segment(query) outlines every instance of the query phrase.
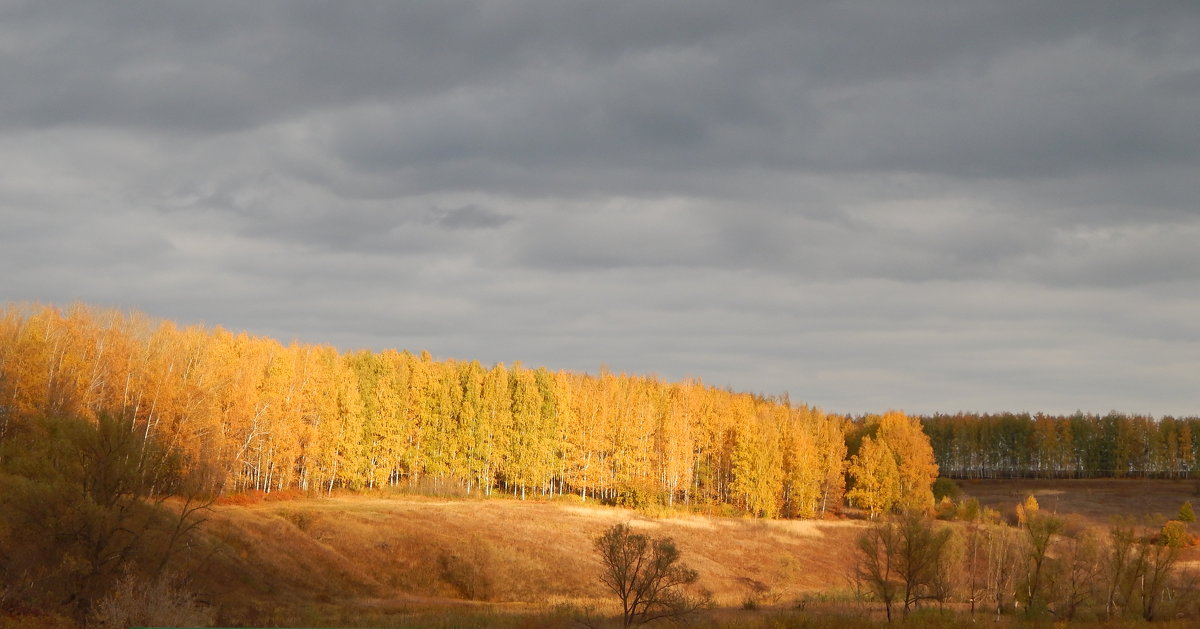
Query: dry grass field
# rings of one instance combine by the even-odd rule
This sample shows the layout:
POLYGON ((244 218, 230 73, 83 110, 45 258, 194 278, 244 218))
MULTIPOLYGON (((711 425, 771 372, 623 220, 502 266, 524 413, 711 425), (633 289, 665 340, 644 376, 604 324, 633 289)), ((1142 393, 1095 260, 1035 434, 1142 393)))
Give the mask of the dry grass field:
POLYGON ((224 622, 231 624, 289 625, 323 623, 348 624, 393 624, 397 618, 447 607, 491 613, 553 609, 556 605, 606 615, 618 613, 599 581, 600 565, 591 541, 605 529, 621 521, 653 535, 672 537, 683 553, 684 561, 700 572, 699 587, 711 592, 718 605, 739 608, 750 599, 763 606, 791 604, 804 595, 845 593, 850 586, 845 576, 860 523, 849 520, 813 521, 778 521, 700 516, 649 517, 630 510, 569 501, 445 500, 416 497, 347 496, 216 507, 205 524, 216 544, 201 584, 222 605, 224 622))
MULTIPOLYGON (((761 614, 795 609, 798 600, 807 600, 807 611, 851 612, 862 619, 863 609, 854 603, 848 575, 853 556, 853 544, 864 523, 855 519, 816 521, 763 520, 678 514, 656 517, 629 510, 564 499, 559 501, 442 499, 400 495, 347 495, 214 507, 206 525, 213 546, 211 556, 196 584, 220 605, 222 624, 269 626, 570 626, 582 611, 609 617, 619 612, 598 579, 600 565, 591 542, 601 531, 619 522, 629 522, 635 529, 674 538, 686 562, 700 573, 699 587, 711 592, 720 610, 709 616, 713 626, 776 625, 761 614)), ((1007 515, 1027 495, 1036 495, 1043 509, 1073 518, 1079 525, 1105 526, 1116 515, 1162 519, 1175 515, 1183 501, 1196 498, 1193 482, 1154 480, 1006 480, 960 482, 964 493, 1007 515)), ((1200 560, 1200 551, 1191 548, 1184 559, 1191 564, 1200 560)))
POLYGON ((1182 503, 1189 500, 1200 507, 1200 485, 1194 480, 1098 479, 1050 480, 1038 479, 1013 479, 1009 480, 962 480, 957 483, 965 494, 976 498, 984 505, 1008 514, 1025 496, 1034 495, 1043 510, 1075 517, 1088 525, 1105 526, 1117 515, 1160 522, 1176 516, 1182 503))

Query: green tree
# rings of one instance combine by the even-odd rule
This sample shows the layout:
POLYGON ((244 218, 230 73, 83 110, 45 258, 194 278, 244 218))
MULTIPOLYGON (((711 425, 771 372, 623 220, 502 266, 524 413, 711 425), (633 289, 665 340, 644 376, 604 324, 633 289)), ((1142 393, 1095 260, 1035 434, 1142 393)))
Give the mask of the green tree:
POLYGON ((1185 501, 1180 508, 1176 519, 1187 524, 1190 524, 1196 521, 1196 516, 1194 512, 1193 507, 1190 501, 1185 501))

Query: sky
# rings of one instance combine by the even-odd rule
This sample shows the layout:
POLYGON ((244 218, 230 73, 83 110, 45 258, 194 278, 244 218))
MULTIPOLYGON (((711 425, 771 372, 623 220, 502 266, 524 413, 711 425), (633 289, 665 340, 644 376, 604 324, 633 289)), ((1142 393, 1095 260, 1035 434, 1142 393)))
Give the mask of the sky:
POLYGON ((81 302, 347 350, 426 349, 436 357, 594 372, 606 369, 773 395, 840 413, 1000 411, 1200 415, 1200 2, 1069 0, 782 2, 440 0, 436 2, 0 2, 0 302, 81 302))

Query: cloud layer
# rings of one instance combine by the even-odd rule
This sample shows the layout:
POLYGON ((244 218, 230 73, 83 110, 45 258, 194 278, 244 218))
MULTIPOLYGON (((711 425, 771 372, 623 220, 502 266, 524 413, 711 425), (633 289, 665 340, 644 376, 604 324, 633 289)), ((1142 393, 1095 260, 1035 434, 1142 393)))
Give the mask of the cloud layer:
POLYGON ((0 73, 7 83, 0 101, 0 299, 66 302, 78 299, 341 347, 428 349, 437 356, 593 371, 602 366, 791 397, 835 411, 1071 410, 1200 413, 1200 124, 1200 11, 1193 2, 991 2, 647 3, 447 2, 400 7, 389 3, 9 3, 0 8, 0 73))

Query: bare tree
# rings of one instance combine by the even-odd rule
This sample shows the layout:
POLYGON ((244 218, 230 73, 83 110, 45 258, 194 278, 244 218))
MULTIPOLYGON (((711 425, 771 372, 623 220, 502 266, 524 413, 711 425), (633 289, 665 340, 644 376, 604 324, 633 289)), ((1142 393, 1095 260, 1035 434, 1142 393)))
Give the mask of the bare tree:
POLYGON ((902 601, 905 615, 924 601, 941 599, 949 592, 949 585, 943 578, 944 560, 951 534, 949 529, 938 530, 930 518, 918 511, 909 511, 895 520, 878 522, 860 537, 857 544, 858 558, 855 569, 855 578, 876 594, 884 604, 888 621, 892 619, 892 605, 898 599, 902 601))
MULTIPOLYGON (((1110 618, 1122 614, 1133 616, 1138 615, 1148 621, 1170 614, 1170 609, 1163 610, 1164 604, 1186 602, 1195 583, 1186 578, 1172 586, 1184 539, 1169 534, 1169 525, 1157 533, 1145 527, 1136 528, 1129 519, 1115 521, 1109 528, 1110 546, 1107 564, 1107 592, 1106 610, 1110 618)), ((1179 604, 1169 604, 1169 608, 1178 608, 1179 604)))
POLYGON ((1110 546, 1106 565, 1108 581, 1106 604, 1106 615, 1111 618, 1126 607, 1131 597, 1133 585, 1136 581, 1135 564, 1135 546, 1137 539, 1132 523, 1126 519, 1118 519, 1112 523, 1109 529, 1110 546))
POLYGON ((619 524, 609 529, 595 540, 595 549, 600 555, 603 566, 601 581, 621 599, 623 627, 639 625, 659 619, 681 619, 708 605, 708 597, 697 598, 688 596, 683 588, 694 583, 699 578, 696 571, 679 562, 680 553, 671 538, 653 538, 633 532, 627 524, 619 524))
POLYGON ((988 589, 985 577, 987 569, 984 527, 977 516, 968 523, 964 540, 965 546, 963 553, 963 559, 964 563, 962 569, 965 573, 965 579, 966 597, 969 601, 972 618, 975 615, 979 602, 983 601, 988 589))
POLYGON ((872 526, 857 539, 858 553, 854 571, 855 578, 859 584, 865 586, 883 602, 888 622, 892 621, 892 607, 902 587, 896 559, 896 550, 899 546, 899 530, 892 522, 882 522, 872 526))
POLYGON ((1022 554, 1025 541, 1019 536, 1019 532, 1002 525, 986 527, 986 552, 987 562, 986 583, 988 596, 994 604, 995 617, 998 621, 1002 613, 1010 607, 1013 596, 1012 588, 1018 569, 1018 563, 1022 554))
POLYGON ((939 574, 943 567, 943 560, 952 532, 947 528, 937 529, 931 519, 923 513, 913 510, 901 515, 898 524, 900 533, 899 566, 904 587, 904 614, 927 600, 941 600, 947 589, 939 585, 939 574))
POLYGON ((1048 577, 1053 568, 1050 564, 1053 562, 1051 550, 1056 538, 1063 529, 1065 524, 1063 520, 1052 515, 1043 513, 1033 509, 1026 515, 1024 525, 1028 541, 1028 555, 1021 594, 1028 615, 1037 615, 1046 611, 1048 602, 1045 590, 1049 581, 1048 577))
POLYGON ((1092 530, 1083 530, 1067 536, 1060 543, 1059 571, 1049 579, 1049 583, 1055 590, 1053 597, 1055 603, 1052 611, 1055 617, 1067 620, 1073 620, 1080 610, 1093 604, 1102 599, 1101 593, 1104 574, 1104 544, 1098 533, 1092 530))
POLYGON ((1142 575, 1139 581, 1139 597, 1142 603, 1142 617, 1147 621, 1155 620, 1160 611, 1160 606, 1166 593, 1168 585, 1181 551, 1181 547, 1159 540, 1139 543, 1138 552, 1142 575))

